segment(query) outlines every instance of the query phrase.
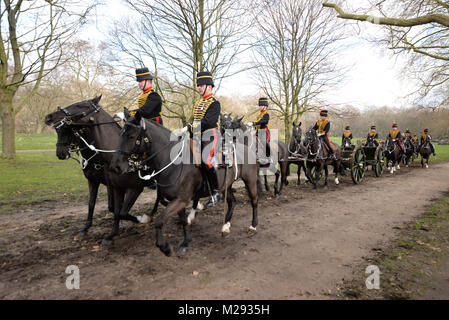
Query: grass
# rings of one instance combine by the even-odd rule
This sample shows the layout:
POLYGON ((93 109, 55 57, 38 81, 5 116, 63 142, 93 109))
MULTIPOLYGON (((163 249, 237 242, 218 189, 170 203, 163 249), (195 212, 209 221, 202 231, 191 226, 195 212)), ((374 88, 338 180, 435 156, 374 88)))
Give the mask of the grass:
POLYGON ((67 199, 76 200, 84 199, 88 196, 87 187, 87 182, 78 163, 72 160, 58 160, 54 152, 32 152, 30 153, 17 153, 16 159, 10 160, 0 159, 0 213, 10 213, 18 210, 13 207, 19 207, 19 209, 27 205, 55 200, 67 199))
POLYGON ((413 299, 422 295, 427 283, 431 280, 433 272, 438 269, 438 264, 447 262, 449 258, 449 193, 446 193, 442 198, 436 201, 425 211, 423 215, 403 228, 398 238, 391 243, 386 249, 378 253, 372 258, 365 257, 365 261, 355 269, 363 271, 357 273, 351 281, 345 281, 342 291, 347 298, 368 299, 413 299), (365 285, 365 280, 364 267, 372 264, 378 266, 381 273, 379 290, 368 290, 365 285))
MULTIPOLYGON (((16 133, 15 140, 16 150, 28 150, 51 149, 55 149, 56 147, 57 136, 54 134, 32 134, 16 133)), ((2 146, 0 144, 0 150, 2 150, 2 146)), ((0 133, 0 142, 2 136, 0 133)))

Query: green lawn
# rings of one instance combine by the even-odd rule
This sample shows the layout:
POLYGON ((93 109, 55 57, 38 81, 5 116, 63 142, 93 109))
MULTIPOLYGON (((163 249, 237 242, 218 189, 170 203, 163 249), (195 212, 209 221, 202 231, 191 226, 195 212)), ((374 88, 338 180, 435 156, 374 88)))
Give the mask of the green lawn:
POLYGON ((32 152, 28 153, 17 153, 16 159, 10 160, 0 159, 0 214, 14 211, 13 206, 21 207, 28 204, 68 198, 77 200, 86 199, 88 195, 87 181, 84 176, 80 167, 79 163, 73 160, 59 160, 56 156, 55 152, 32 152))
MULTIPOLYGON (((16 145, 16 150, 28 150, 49 149, 56 149, 56 144, 57 138, 56 134, 30 134, 16 133, 15 139, 16 145)), ((2 150, 2 146, 0 143, 0 150, 2 150)), ((2 136, 0 133, 0 142, 2 136)))

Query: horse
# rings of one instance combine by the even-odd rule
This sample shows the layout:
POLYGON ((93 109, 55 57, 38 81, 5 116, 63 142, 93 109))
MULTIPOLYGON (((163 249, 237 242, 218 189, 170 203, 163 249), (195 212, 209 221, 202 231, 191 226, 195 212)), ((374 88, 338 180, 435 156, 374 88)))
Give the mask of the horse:
MULTIPOLYGON (((139 178, 136 172, 125 175, 119 175, 108 170, 114 153, 119 141, 119 136, 121 128, 115 120, 107 113, 102 108, 99 104, 101 95, 90 100, 86 100, 72 104, 64 108, 50 114, 45 117, 45 123, 58 129, 58 135, 57 154, 60 159, 67 159, 71 156, 67 145, 68 141, 72 141, 74 144, 83 145, 83 153, 88 151, 84 147, 86 147, 103 160, 103 174, 108 190, 109 199, 113 199, 114 224, 112 232, 103 241, 103 246, 110 246, 113 242, 113 237, 119 233, 119 220, 128 220, 138 223, 149 223, 147 215, 134 217, 128 213, 145 186, 150 186, 151 184, 139 178)), ((83 237, 86 233, 92 224, 93 209, 88 215, 88 219, 84 228, 77 237, 83 237)), ((158 197, 150 217, 156 212, 158 203, 161 199, 158 197)), ((89 154, 85 153, 82 158, 89 157, 89 154)), ((91 195, 96 195, 96 192, 91 195)))
POLYGON ((407 168, 409 165, 410 159, 411 159, 415 152, 414 146, 413 144, 410 136, 406 136, 404 140, 404 151, 402 159, 402 161, 405 165, 407 168))
MULTIPOLYGON (((264 184, 266 192, 270 190, 267 177, 267 170, 269 170, 275 174, 274 193, 275 197, 279 197, 282 191, 284 185, 288 185, 288 149, 285 143, 275 140, 270 143, 271 149, 277 151, 278 157, 278 162, 280 170, 270 165, 268 166, 259 164, 259 169, 262 167, 264 178, 264 184), (279 175, 281 178, 281 182, 278 189, 279 175)), ((262 144, 255 138, 255 134, 247 135, 249 129, 242 121, 243 117, 239 118, 236 116, 234 119, 230 120, 230 114, 227 118, 226 115, 223 117, 222 130, 238 130, 234 132, 239 133, 238 129, 244 134, 240 136, 243 140, 239 139, 241 143, 243 143, 250 148, 257 150, 257 146, 262 144)), ((271 156, 271 161, 273 161, 273 156, 271 156)))
POLYGON ((388 170, 389 168, 391 175, 395 172, 397 168, 399 171, 401 160, 402 160, 403 152, 399 147, 396 141, 396 139, 392 139, 389 135, 386 140, 385 149, 385 153, 387 164, 388 170), (397 167, 396 168, 396 165, 397 162, 397 167))
POLYGON ((302 130, 301 126, 302 122, 297 124, 293 121, 292 128, 292 134, 289 141, 288 150, 289 155, 288 168, 287 177, 290 173, 290 164, 297 165, 297 186, 300 186, 300 181, 301 169, 303 169, 304 173, 309 181, 311 181, 310 177, 307 176, 307 171, 304 159, 302 158, 305 156, 306 152, 301 140, 302 138, 302 130))
POLYGON ((355 147, 355 145, 351 143, 351 141, 349 137, 344 136, 342 142, 341 149, 344 149, 349 151, 353 151, 355 147))
POLYGON ((428 163, 431 153, 432 153, 430 144, 431 140, 429 136, 428 137, 427 135, 426 140, 419 148, 419 152, 421 156, 421 164, 423 169, 425 165, 426 168, 428 168, 428 163), (425 164, 424 161, 424 160, 426 160, 425 164))
POLYGON ((315 191, 317 188, 317 184, 321 177, 321 172, 324 168, 325 172, 325 186, 329 185, 328 184, 328 170, 327 166, 331 164, 334 168, 335 180, 335 184, 339 185, 338 174, 340 170, 341 162, 341 151, 339 147, 334 144, 336 150, 334 150, 335 155, 335 159, 331 159, 328 151, 325 146, 323 141, 319 137, 315 129, 314 130, 312 126, 306 133, 305 138, 303 142, 306 148, 307 152, 307 168, 308 176, 311 177, 312 181, 315 191), (315 173, 316 174, 312 175, 312 170, 315 166, 315 173))
MULTIPOLYGON (((163 197, 169 201, 168 205, 158 216, 155 221, 156 237, 156 246, 167 256, 171 255, 172 250, 164 234, 164 227, 168 218, 177 212, 182 223, 185 238, 177 250, 177 254, 181 256, 185 254, 192 238, 190 229, 191 221, 195 213, 195 207, 200 198, 209 196, 209 192, 205 189, 203 176, 199 167, 189 161, 183 161, 186 157, 190 158, 192 154, 188 148, 190 142, 185 133, 180 142, 170 130, 156 123, 141 118, 139 114, 131 117, 125 108, 126 121, 120 135, 119 149, 114 155, 111 166, 117 173, 126 174, 131 168, 128 159, 129 154, 139 158, 145 154, 149 157, 145 160, 154 170, 152 175, 157 177, 158 189, 163 197), (195 204, 187 217, 185 209, 191 200, 195 204), (186 148, 190 152, 183 152, 186 148)), ((230 233, 231 221, 236 202, 232 189, 232 185, 236 179, 241 178, 245 185, 252 207, 252 222, 247 233, 253 235, 256 231, 258 220, 257 167, 255 155, 244 145, 238 145, 238 152, 234 152, 234 164, 230 168, 226 166, 216 168, 220 191, 226 195, 227 209, 221 232, 223 236, 230 233), (245 154, 251 157, 251 161, 244 163, 242 158, 245 154)))

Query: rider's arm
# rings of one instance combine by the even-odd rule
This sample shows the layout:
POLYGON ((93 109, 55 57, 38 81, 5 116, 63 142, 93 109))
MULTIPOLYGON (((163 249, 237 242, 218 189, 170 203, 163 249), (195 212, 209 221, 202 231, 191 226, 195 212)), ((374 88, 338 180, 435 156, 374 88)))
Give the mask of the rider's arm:
POLYGON ((265 113, 261 119, 255 123, 253 124, 256 125, 267 125, 269 121, 269 114, 265 113))
POLYGON ((142 117, 147 118, 153 117, 161 112, 162 102, 162 98, 157 93, 153 92, 153 93, 149 94, 143 106, 135 110, 134 111, 138 112, 142 117))

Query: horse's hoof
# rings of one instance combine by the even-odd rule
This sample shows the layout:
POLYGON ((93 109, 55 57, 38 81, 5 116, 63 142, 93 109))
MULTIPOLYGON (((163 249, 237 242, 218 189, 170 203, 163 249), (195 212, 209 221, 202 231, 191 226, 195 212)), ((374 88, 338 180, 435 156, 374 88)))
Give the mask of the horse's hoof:
POLYGON ((81 231, 74 237, 74 241, 79 241, 85 238, 85 237, 87 233, 87 231, 81 231))
POLYGON ((104 248, 108 248, 112 247, 113 243, 113 240, 111 239, 104 239, 102 243, 102 245, 104 248))
POLYGON ((286 187, 289 183, 287 180, 285 183, 286 187))
POLYGON ((149 223, 151 219, 152 218, 145 214, 142 216, 138 216, 136 217, 139 223, 144 224, 145 224, 149 223))
POLYGON ((230 230, 231 223, 229 222, 225 223, 222 227, 221 234, 222 232, 222 237, 225 237, 229 235, 231 231, 230 230))
POLYGON ((249 226, 251 227, 248 228, 248 232, 247 232, 250 237, 255 235, 257 232, 256 227, 249 226))
POLYGON ((176 253, 177 257, 183 257, 187 252, 187 250, 188 248, 184 246, 180 246, 177 251, 176 253))
POLYGON ((171 249, 169 244, 167 243, 163 244, 165 245, 158 246, 162 253, 164 253, 167 257, 171 256, 171 249))
POLYGON ((276 199, 277 198, 280 198, 280 194, 275 194, 276 199))

